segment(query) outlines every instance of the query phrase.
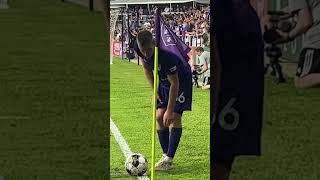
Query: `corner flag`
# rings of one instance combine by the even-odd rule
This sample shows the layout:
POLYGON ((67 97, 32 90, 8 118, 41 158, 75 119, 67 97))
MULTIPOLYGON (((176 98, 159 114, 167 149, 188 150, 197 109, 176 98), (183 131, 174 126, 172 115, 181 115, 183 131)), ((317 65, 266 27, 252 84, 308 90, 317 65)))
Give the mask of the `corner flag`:
POLYGON ((191 48, 184 43, 170 28, 165 22, 162 16, 161 15, 159 10, 156 11, 155 20, 155 28, 156 34, 155 32, 156 42, 156 46, 162 49, 163 50, 170 52, 178 56, 183 62, 186 65, 189 59, 188 54, 191 49, 191 48))

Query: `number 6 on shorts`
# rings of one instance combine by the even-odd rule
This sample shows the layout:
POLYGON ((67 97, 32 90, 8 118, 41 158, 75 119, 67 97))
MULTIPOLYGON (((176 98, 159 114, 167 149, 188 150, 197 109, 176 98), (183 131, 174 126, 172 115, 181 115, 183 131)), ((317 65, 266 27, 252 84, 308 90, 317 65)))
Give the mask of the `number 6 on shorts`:
POLYGON ((184 92, 182 92, 179 96, 179 98, 178 96, 176 100, 180 103, 181 103, 181 104, 185 102, 184 92))
POLYGON ((239 112, 231 106, 235 103, 236 99, 237 98, 232 98, 222 110, 220 113, 219 118, 219 123, 222 128, 226 130, 231 130, 229 131, 236 129, 239 123, 239 112), (231 114, 233 117, 234 118, 232 123, 229 123, 227 122, 225 116, 226 118, 227 114, 231 114))

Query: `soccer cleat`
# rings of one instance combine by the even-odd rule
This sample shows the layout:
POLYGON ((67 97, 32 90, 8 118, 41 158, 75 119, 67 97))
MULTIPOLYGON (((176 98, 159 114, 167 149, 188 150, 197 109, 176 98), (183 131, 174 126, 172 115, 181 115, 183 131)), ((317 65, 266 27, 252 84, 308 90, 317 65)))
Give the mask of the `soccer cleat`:
POLYGON ((156 171, 167 171, 171 169, 172 169, 172 160, 168 157, 165 155, 163 155, 161 159, 156 163, 155 168, 156 171))
POLYGON ((157 166, 165 160, 166 156, 166 154, 163 154, 161 158, 155 165, 156 166, 157 166))

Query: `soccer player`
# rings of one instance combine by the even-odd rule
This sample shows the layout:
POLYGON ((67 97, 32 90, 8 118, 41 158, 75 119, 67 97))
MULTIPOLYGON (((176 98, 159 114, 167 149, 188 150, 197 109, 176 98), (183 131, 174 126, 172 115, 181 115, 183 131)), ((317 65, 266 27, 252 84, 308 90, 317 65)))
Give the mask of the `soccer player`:
POLYGON ((260 22, 256 12, 250 4, 249 0, 215 0, 215 9, 214 22, 216 26, 214 38, 213 55, 214 71, 214 79, 212 91, 213 97, 213 106, 210 144, 211 146, 211 156, 212 168, 211 179, 218 180, 228 180, 236 157, 242 155, 248 155, 259 156, 261 153, 261 140, 262 118, 264 87, 264 67, 263 58, 264 50, 260 22))
POLYGON ((278 31, 281 36, 277 41, 277 43, 284 43, 289 42, 302 35, 305 34, 302 51, 301 51, 298 65, 295 80, 295 86, 298 88, 306 88, 319 87, 320 83, 320 20, 320 0, 291 0, 290 3, 292 11, 297 11, 297 24, 294 29, 287 33, 280 31, 278 31))
MULTIPOLYGON (((182 63, 183 60, 179 58, 174 54, 163 50, 159 48, 158 57, 158 71, 159 79, 157 109, 156 115, 157 123, 157 130, 158 136, 163 152, 162 158, 156 163, 155 170, 162 171, 170 170, 172 167, 172 162, 179 144, 182 133, 182 125, 181 121, 183 112, 186 111, 191 110, 192 100, 192 75, 190 66, 182 63)), ((153 71, 154 65, 154 54, 155 42, 151 33, 146 30, 141 30, 137 36, 137 42, 135 48, 135 50, 139 56, 143 59, 142 63, 145 76, 153 91, 154 83, 153 71)))
POLYGON ((204 74, 203 90, 204 89, 209 89, 210 87, 210 52, 206 51, 201 47, 197 47, 195 50, 199 59, 199 65, 203 66, 202 67, 202 70, 197 74, 204 74))

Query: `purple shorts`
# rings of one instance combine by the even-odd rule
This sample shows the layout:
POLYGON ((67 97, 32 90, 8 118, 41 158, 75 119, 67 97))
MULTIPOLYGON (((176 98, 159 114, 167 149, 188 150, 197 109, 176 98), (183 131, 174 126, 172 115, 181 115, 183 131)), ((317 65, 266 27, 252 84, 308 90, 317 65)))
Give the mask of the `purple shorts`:
MULTIPOLYGON (((180 113, 178 114, 182 115, 183 111, 191 111, 192 103, 192 76, 188 77, 185 77, 179 84, 179 91, 174 110, 175 113, 180 113)), ((158 100, 157 103, 157 108, 166 108, 168 104, 170 86, 160 81, 158 89, 158 93, 162 102, 161 104, 158 100)))

